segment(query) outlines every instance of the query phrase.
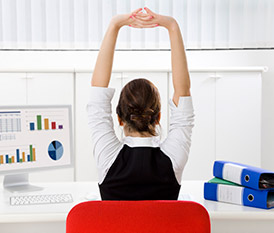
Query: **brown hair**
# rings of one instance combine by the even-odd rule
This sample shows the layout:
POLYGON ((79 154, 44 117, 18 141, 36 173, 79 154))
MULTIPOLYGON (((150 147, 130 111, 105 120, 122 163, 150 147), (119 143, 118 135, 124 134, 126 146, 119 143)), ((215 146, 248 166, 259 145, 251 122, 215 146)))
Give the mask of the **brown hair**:
POLYGON ((158 90, 151 82, 146 79, 135 79, 125 85, 121 92, 116 112, 122 121, 125 122, 128 129, 142 133, 147 132, 153 136, 157 135, 155 128, 156 124, 159 124, 158 120, 161 108, 160 97, 158 90))

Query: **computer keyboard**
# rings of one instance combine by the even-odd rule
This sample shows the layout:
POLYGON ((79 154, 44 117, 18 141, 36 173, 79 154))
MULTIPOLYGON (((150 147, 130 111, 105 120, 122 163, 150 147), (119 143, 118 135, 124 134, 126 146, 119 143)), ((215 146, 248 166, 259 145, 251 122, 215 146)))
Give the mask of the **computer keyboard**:
POLYGON ((14 196, 10 197, 10 205, 14 206, 23 205, 29 205, 48 204, 66 203, 70 203, 73 202, 73 198, 72 198, 71 194, 44 194, 42 195, 36 195, 14 196))

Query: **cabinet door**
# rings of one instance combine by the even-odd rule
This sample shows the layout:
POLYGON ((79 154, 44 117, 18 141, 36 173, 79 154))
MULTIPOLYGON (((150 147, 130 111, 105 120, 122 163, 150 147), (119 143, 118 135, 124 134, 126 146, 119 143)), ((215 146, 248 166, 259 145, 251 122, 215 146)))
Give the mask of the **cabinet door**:
MULTIPOLYGON (((76 77, 76 140, 76 181, 98 181, 98 178, 96 166, 93 156, 93 149, 92 142, 90 136, 90 132, 88 126, 86 107, 88 102, 89 92, 90 90, 92 73, 79 73, 76 77)), ((121 130, 117 120, 116 113, 115 109, 118 101, 119 94, 121 87, 121 73, 113 73, 112 76, 109 87, 115 88, 116 90, 113 98, 112 105, 113 118, 114 124, 114 128, 118 138, 121 138, 121 130)))
POLYGON ((161 129, 158 128, 157 130, 160 130, 161 134, 161 140, 164 140, 167 134, 168 122, 168 74, 163 72, 164 73, 156 72, 151 73, 145 72, 136 73, 132 72, 133 73, 123 73, 123 83, 122 81, 123 86, 127 84, 130 81, 134 79, 140 78, 144 78, 149 80, 150 81, 157 87, 160 94, 161 102, 161 117, 160 121, 161 129))
POLYGON ((23 105, 27 103, 26 83, 26 74, 22 73, 0 73, 0 105, 23 105))
POLYGON ((241 73, 219 73, 220 78, 216 80, 216 153, 217 159, 233 161, 257 166, 261 166, 261 86, 261 74, 252 72, 246 73, 241 73))
POLYGON ((71 104, 72 106, 74 97, 73 94, 73 74, 71 73, 32 73, 28 73, 28 80, 27 84, 28 90, 28 104, 71 104))
MULTIPOLYGON (((56 105, 67 104, 72 105, 73 110, 73 101, 74 97, 73 86, 73 74, 71 73, 64 74, 56 73, 29 73, 27 80, 27 103, 33 105, 56 105)), ((54 182, 69 181, 74 181, 74 168, 65 168, 63 169, 58 169, 49 171, 45 171, 33 174, 30 174, 31 180, 38 181, 54 182)), ((73 119, 73 113, 72 116, 73 119)))
MULTIPOLYGON (((189 158, 184 170, 183 175, 183 180, 194 180, 198 179, 203 180, 212 178, 212 166, 215 159, 215 79, 211 77, 214 75, 210 73, 190 73, 191 83, 191 94, 193 102, 194 111, 195 117, 194 126, 192 136, 192 142, 190 150, 189 158)), ((174 90, 172 82, 171 73, 170 75, 170 98, 174 97, 173 96, 174 90)))

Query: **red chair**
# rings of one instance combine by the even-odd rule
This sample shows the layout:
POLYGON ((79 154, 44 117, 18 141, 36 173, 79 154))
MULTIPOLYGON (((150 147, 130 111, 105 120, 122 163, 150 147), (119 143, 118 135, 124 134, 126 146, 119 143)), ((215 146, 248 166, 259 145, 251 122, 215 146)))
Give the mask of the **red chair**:
POLYGON ((210 221, 208 213, 204 207, 196 202, 186 201, 91 201, 78 204, 68 214, 66 225, 66 232, 69 233, 180 233, 184 232, 189 233, 210 233, 210 221))

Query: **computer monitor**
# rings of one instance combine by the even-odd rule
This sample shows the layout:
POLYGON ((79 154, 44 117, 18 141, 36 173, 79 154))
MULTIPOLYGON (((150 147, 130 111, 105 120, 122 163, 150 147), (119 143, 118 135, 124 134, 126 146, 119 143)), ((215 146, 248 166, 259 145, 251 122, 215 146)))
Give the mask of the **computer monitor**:
POLYGON ((72 114, 70 105, 38 106, 0 106, 0 174, 5 175, 4 180, 4 188, 13 191, 29 191, 41 189, 42 188, 30 185, 28 181, 28 173, 35 171, 39 171, 73 166, 73 152, 72 129, 72 114))

